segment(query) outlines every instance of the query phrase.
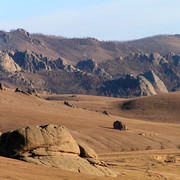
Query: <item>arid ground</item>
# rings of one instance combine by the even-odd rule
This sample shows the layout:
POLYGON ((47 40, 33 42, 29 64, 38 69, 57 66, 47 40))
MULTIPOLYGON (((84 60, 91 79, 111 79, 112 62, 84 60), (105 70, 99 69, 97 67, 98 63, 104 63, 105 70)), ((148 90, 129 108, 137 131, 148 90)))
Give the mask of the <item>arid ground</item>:
MULTIPOLYGON (((15 93, 14 90, 6 89, 8 90, 0 92, 0 130, 2 133, 7 131, 32 125, 41 125, 50 123, 63 125, 67 127, 72 135, 75 139, 86 143, 94 149, 99 154, 99 158, 107 163, 110 169, 118 173, 118 178, 108 178, 110 179, 180 179, 180 149, 178 148, 180 145, 180 92, 130 99, 124 99, 103 97, 80 95, 41 95, 43 98, 34 97, 30 95, 26 95, 21 93, 15 93), (120 131, 113 128, 113 122, 117 120, 122 122, 129 127, 127 131, 120 131), (71 107, 64 105, 64 100, 75 106, 71 107), (103 113, 106 109, 109 115, 103 113)), ((0 157, 0 179, 78 179, 107 179, 107 177, 100 177, 65 171, 53 168, 49 168, 4 157, 0 157)))

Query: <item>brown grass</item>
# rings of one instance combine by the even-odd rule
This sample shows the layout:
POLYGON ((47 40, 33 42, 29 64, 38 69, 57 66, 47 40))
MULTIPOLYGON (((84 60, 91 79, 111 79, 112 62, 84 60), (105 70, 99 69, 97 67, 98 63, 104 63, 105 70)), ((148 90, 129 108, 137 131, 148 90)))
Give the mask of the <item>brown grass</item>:
MULTIPOLYGON (((124 118, 129 116, 129 114, 133 117, 132 112, 122 110, 118 105, 128 100, 123 99, 80 95, 72 96, 73 95, 44 96, 44 98, 53 97, 54 100, 45 100, 19 93, 15 93, 11 90, 0 92, 0 131, 2 132, 31 125, 36 125, 52 123, 66 126, 76 140, 80 140, 90 145, 98 153, 104 154, 99 157, 101 158, 110 164, 110 168, 119 172, 118 178, 125 179, 136 177, 136 179, 151 178, 146 174, 147 164, 153 160, 145 155, 150 152, 161 148, 162 143, 166 149, 158 151, 161 155, 168 148, 174 148, 178 151, 177 146, 179 145, 180 133, 180 125, 177 120, 172 123, 170 118, 168 122, 158 122, 161 115, 157 110, 152 122, 150 119, 140 120, 135 116, 134 118, 124 118), (121 121, 128 126, 128 131, 121 131, 113 129, 113 122, 117 120, 121 121), (79 108, 72 108, 64 105, 65 100, 75 105, 79 108), (131 147, 135 149, 131 153, 135 156, 130 161, 129 157, 133 157, 125 151, 130 151, 131 147), (150 144, 153 150, 148 151, 139 151, 141 150, 145 150, 150 144), (110 116, 104 115, 102 112, 106 109, 110 114, 110 116), (137 161, 136 155, 142 160, 137 161), (142 152, 146 153, 140 158, 142 152), (110 154, 107 158, 105 154, 110 154), (124 159, 122 158, 122 154, 124 154, 124 159), (138 162, 141 164, 139 168, 138 162)), ((61 171, 56 169, 51 169, 1 157, 0 160, 0 170, 1 168, 0 178, 19 179, 48 179, 52 178, 54 179, 63 178, 67 179, 74 178, 82 179, 87 176, 90 179, 100 179, 94 176, 80 175, 74 173, 61 171)), ((164 98, 166 97, 170 103, 178 103, 179 93, 155 96, 144 98, 136 98, 135 100, 140 104, 142 102, 152 108, 146 112, 151 113, 156 110, 150 104, 153 102, 165 102, 164 98)), ((177 177, 177 172, 178 166, 171 164, 171 166, 161 166, 157 165, 159 169, 155 170, 152 166, 148 171, 154 178, 154 174, 167 174, 168 167, 171 173, 165 176, 168 177, 177 177)), ((169 112, 169 108, 165 108, 163 114, 167 116, 169 112)), ((142 113, 142 118, 147 116, 142 113)), ((163 178, 159 175, 157 177, 163 178)), ((137 111, 141 112, 138 108, 137 111)))

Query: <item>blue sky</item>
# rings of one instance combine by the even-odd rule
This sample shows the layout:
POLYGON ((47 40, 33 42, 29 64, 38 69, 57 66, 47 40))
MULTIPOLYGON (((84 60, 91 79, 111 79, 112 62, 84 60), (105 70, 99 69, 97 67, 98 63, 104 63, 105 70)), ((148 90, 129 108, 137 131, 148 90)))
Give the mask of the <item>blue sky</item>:
POLYGON ((102 40, 120 40, 120 41, 136 39, 161 34, 180 34, 180 0, 73 0, 50 0, 3 0, 0 5, 0 30, 10 31, 12 29, 22 28, 31 33, 41 33, 50 35, 54 35, 72 38, 75 37, 93 37, 102 40))

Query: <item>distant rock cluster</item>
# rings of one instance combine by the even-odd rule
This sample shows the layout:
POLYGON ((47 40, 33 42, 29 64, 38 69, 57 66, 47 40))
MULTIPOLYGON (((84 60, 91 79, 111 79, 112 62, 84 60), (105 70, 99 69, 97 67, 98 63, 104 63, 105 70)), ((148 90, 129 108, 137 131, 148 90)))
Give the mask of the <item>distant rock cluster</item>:
POLYGON ((30 89, 29 87, 27 91, 22 90, 18 88, 17 89, 16 87, 15 92, 19 92, 27 95, 32 95, 38 97, 40 97, 35 89, 30 89))
POLYGON ((98 160, 98 156, 94 151, 94 150, 84 143, 75 141, 67 129, 64 126, 49 124, 42 126, 32 126, 15 130, 8 132, 2 134, 0 138, 0 155, 13 158, 17 158, 21 160, 41 165, 45 166, 58 168, 77 172, 82 173, 86 173, 101 176, 109 176, 116 177, 115 173, 108 169, 106 163, 98 160))
MULTIPOLYGON (((68 64, 69 60, 62 57, 54 57, 54 59, 37 52, 26 49, 25 51, 15 50, 8 50, 8 48, 4 48, 4 50, 0 50, 0 76, 3 81, 13 86, 16 85, 23 88, 33 87, 39 91, 60 94, 64 93, 75 94, 86 94, 108 96, 113 97, 128 98, 140 96, 147 96, 174 91, 180 91, 180 56, 172 52, 163 56, 156 52, 150 53, 131 53, 124 57, 119 57, 112 60, 107 60, 103 62, 96 62, 98 59, 88 58, 80 61, 75 64, 68 64)), ((34 39, 29 33, 22 29, 19 29, 10 33, 0 32, 0 43, 2 39, 7 45, 12 40, 11 38, 15 36, 21 37, 23 41, 27 41, 33 46, 37 45, 42 46, 42 43, 34 39)))

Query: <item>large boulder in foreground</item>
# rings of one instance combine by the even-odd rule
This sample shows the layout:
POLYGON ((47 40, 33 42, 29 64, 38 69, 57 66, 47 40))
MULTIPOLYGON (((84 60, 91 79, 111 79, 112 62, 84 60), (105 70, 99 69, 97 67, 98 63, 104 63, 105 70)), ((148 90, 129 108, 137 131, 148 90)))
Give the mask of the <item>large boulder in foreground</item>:
POLYGON ((12 156, 10 157, 16 156, 20 156, 24 154, 22 153, 28 152, 34 155, 33 151, 38 149, 41 148, 45 149, 48 152, 64 152, 73 153, 79 155, 80 153, 79 147, 75 140, 74 140, 69 132, 66 128, 62 126, 55 125, 49 124, 51 125, 39 126, 32 126, 8 132, 1 135, 1 138, 0 153, 5 156, 12 156))
POLYGON ((33 163, 50 167, 60 168, 61 169, 73 171, 81 173, 86 173, 94 175, 103 176, 109 176, 116 177, 116 174, 104 166, 104 162, 99 161, 96 153, 90 147, 83 143, 76 142, 73 138, 69 132, 64 126, 50 124, 43 126, 32 126, 15 130, 2 134, 0 138, 0 156, 4 156, 8 157, 17 158, 21 160, 33 163))

